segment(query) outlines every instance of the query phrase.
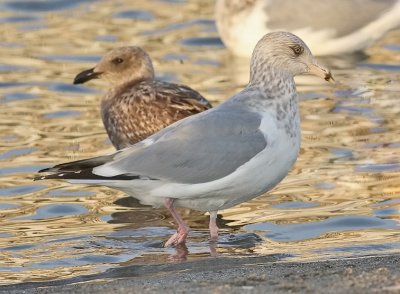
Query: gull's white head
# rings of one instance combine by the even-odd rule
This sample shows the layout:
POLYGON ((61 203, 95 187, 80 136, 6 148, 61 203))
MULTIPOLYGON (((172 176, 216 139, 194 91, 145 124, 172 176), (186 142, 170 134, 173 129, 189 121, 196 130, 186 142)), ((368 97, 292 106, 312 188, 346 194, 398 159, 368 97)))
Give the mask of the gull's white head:
POLYGON ((273 32, 265 35, 257 44, 253 52, 251 63, 252 72, 251 76, 257 75, 267 67, 271 70, 275 72, 279 71, 288 73, 294 76, 302 74, 310 74, 315 75, 324 79, 327 81, 333 80, 331 72, 318 64, 307 45, 298 37, 288 32, 273 32))

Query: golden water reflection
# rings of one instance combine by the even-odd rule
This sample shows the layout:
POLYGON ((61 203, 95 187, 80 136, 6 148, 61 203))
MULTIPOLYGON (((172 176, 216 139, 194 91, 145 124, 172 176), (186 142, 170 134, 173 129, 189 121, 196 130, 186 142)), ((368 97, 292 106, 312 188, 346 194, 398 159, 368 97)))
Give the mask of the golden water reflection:
MULTIPOLYGON (((55 11, 25 11, 6 6, 0 13, 2 20, 15 16, 30 16, 27 21, 2 21, 0 49, 0 205, 0 284, 61 279, 98 272, 121 265, 155 262, 174 262, 175 248, 162 248, 162 244, 173 231, 173 221, 164 209, 152 209, 140 205, 122 193, 102 187, 76 186, 57 181, 31 182, 35 171, 52 164, 112 152, 99 117, 99 97, 105 86, 98 80, 87 86, 72 86, 71 82, 76 73, 92 66, 103 52, 122 44, 139 44, 151 54, 158 74, 161 78, 191 85, 216 104, 241 88, 247 77, 248 62, 234 60, 219 43, 212 19, 214 1, 141 1, 134 4, 124 0, 115 5, 112 1, 86 1, 55 11)), ((355 66, 353 61, 339 58, 320 61, 332 65, 338 84, 333 86, 311 79, 299 79, 303 138, 301 154, 292 172, 273 192, 223 212, 219 222, 222 234, 217 250, 218 254, 287 254, 292 259, 312 259, 399 252, 400 228, 400 138, 399 134, 400 50, 386 48, 400 43, 400 32, 393 32, 369 51, 371 57, 355 66)), ((194 211, 182 210, 192 229, 188 245, 189 251, 188 260, 210 256, 206 216, 194 211)))

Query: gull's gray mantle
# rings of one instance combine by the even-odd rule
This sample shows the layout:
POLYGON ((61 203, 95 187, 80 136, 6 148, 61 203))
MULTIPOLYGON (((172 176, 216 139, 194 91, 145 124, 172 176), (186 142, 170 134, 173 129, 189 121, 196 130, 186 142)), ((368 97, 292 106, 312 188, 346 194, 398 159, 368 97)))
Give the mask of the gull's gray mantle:
POLYGON ((251 199, 266 192, 275 186, 287 175, 297 158, 300 146, 300 118, 294 76, 303 73, 314 74, 328 80, 332 79, 331 73, 317 64, 306 44, 296 36, 285 32, 277 32, 265 35, 257 44, 252 57, 249 83, 247 87, 217 107, 179 121, 132 146, 110 155, 59 165, 42 171, 51 174, 36 179, 56 178, 66 179, 74 183, 88 183, 104 185, 119 189, 138 199, 144 204, 158 206, 165 204, 179 225, 177 232, 166 244, 180 244, 186 239, 188 228, 174 209, 174 205, 210 212, 210 231, 212 239, 217 237, 216 212, 251 199))

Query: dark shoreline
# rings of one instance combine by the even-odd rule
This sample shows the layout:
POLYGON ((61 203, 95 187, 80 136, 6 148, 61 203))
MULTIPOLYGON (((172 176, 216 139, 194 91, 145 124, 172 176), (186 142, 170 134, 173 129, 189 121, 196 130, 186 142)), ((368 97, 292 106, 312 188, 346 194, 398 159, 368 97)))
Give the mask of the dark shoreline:
POLYGON ((135 265, 111 269, 101 274, 84 276, 67 280, 48 282, 37 282, 12 285, 0 286, 0 293, 162 293, 265 293, 392 293, 400 293, 400 253, 382 256, 369 256, 344 259, 308 262, 286 262, 284 256, 233 257, 207 258, 200 260, 176 263, 141 265, 135 265))

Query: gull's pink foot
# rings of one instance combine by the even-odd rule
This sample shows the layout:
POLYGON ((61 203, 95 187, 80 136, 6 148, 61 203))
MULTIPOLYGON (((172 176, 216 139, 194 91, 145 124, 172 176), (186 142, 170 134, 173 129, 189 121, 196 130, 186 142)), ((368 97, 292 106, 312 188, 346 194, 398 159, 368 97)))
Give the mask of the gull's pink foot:
POLYGON ((176 246, 181 244, 185 244, 186 238, 189 232, 189 228, 185 223, 181 217, 179 215, 175 209, 174 204, 174 200, 176 199, 170 198, 166 198, 165 201, 165 205, 167 209, 168 209, 175 220, 177 222, 178 226, 177 232, 172 236, 169 239, 165 244, 164 246, 166 247, 171 246, 176 246))
POLYGON ((189 228, 186 226, 180 226, 179 228, 178 226, 177 232, 172 236, 169 239, 165 244, 165 247, 174 246, 180 245, 185 243, 186 239, 187 236, 189 232, 189 228))

